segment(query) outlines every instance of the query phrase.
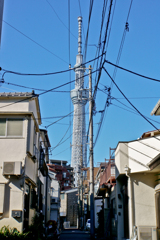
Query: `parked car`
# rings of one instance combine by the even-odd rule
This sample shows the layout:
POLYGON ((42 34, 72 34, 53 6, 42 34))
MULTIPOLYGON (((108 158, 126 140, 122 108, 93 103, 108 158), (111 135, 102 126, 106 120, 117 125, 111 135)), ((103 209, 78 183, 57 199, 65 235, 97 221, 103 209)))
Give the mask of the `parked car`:
POLYGON ((91 220, 89 219, 87 219, 86 226, 86 230, 90 230, 91 226, 91 220))

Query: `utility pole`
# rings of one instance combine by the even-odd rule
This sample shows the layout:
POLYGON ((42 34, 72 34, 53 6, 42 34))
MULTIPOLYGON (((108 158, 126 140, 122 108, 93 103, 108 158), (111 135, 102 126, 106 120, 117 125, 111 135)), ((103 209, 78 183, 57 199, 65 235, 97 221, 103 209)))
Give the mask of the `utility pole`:
POLYGON ((91 228, 91 239, 94 239, 95 229, 94 212, 94 173, 93 156, 93 117, 92 119, 93 113, 93 107, 92 90, 92 69, 90 64, 89 66, 89 121, 90 139, 90 210, 91 228))
POLYGON ((81 208, 80 216, 81 214, 80 221, 81 230, 83 227, 83 170, 82 172, 83 164, 83 145, 81 145, 81 162, 80 160, 81 168, 80 166, 81 172, 80 187, 80 210, 81 208))
POLYGON ((79 193, 78 192, 79 198, 78 197, 79 201, 78 199, 79 203, 79 209, 78 207, 79 217, 78 216, 79 221, 78 228, 82 229, 83 227, 83 222, 82 217, 83 219, 82 215, 83 217, 83 187, 82 189, 83 183, 83 170, 82 172, 83 168, 83 147, 82 143, 79 147, 81 148, 80 162, 79 169, 78 173, 79 173, 80 178, 77 180, 79 193))

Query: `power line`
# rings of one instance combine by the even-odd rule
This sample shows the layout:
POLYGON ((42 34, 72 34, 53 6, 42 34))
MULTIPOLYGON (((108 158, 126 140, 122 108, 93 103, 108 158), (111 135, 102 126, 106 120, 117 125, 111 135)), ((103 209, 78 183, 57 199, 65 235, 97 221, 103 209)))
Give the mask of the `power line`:
POLYGON ((60 145, 60 144, 66 135, 71 126, 69 124, 69 126, 66 131, 62 138, 61 139, 56 146, 51 148, 53 150, 60 145))
MULTIPOLYGON (((39 96, 45 94, 49 92, 52 92, 54 90, 64 86, 68 85, 70 82, 68 82, 66 83, 61 85, 57 87, 55 87, 51 89, 45 91, 39 94, 34 94, 34 96, 28 97, 24 99, 16 101, 17 102, 12 103, 2 106, 0 106, 0 108, 3 108, 17 103, 22 102, 28 99, 31 99, 32 97, 39 96)), ((81 78, 90 75, 88 74, 85 75, 81 77, 77 78, 77 80, 81 78)), ((95 71, 91 72, 93 73, 97 71, 96 69, 95 71)), ((76 81, 74 80, 72 81, 71 82, 72 82, 76 81)))
MULTIPOLYGON (((52 88, 43 92, 39 94, 35 94, 34 92, 33 96, 25 98, 21 100, 19 100, 13 103, 10 103, 6 105, 0 107, 1 108, 7 107, 12 105, 18 103, 22 102, 28 99, 30 99, 37 96, 37 97, 47 93, 49 92, 53 92, 52 91, 61 87, 65 86, 71 82, 66 82, 68 83, 65 83, 57 87, 52 88)), ((89 75, 90 74, 87 74, 81 77, 77 78, 77 80, 89 75)), ((96 69, 95 71, 91 72, 93 73, 97 71, 96 69)), ((73 82, 76 80, 71 81, 73 82)))
MULTIPOLYGON (((111 103, 111 105, 115 106, 129 112, 137 115, 140 116, 138 113, 124 108, 115 104, 111 103)), ((160 124, 160 122, 154 120, 150 118, 145 116, 145 117, 153 122, 160 124)))
MULTIPOLYGON (((120 59, 122 52, 123 47, 126 34, 126 32, 128 29, 126 28, 126 24, 124 29, 122 38, 119 50, 116 63, 117 63, 118 66, 120 59)), ((96 142, 98 138, 99 137, 97 137, 99 135, 101 127, 102 127, 103 120, 105 115, 106 107, 110 106, 106 104, 109 99, 108 100, 108 96, 105 104, 104 110, 101 116, 101 120, 100 124, 98 128, 97 136, 96 136, 96 142)), ((130 6, 127 17, 126 23, 128 23, 128 20, 131 9, 132 4, 133 0, 131 0, 130 6)), ((115 67, 113 75, 113 79, 115 79, 117 70, 115 67)), ((110 10, 109 15, 111 14, 112 0, 110 3, 110 10)), ((113 84, 111 81, 110 89, 111 91, 112 84, 113 84)), ((105 62, 104 60, 102 67, 103 68, 105 62)), ((105 42, 104 47, 106 43, 106 39, 105 37, 105 42)), ((108 20, 108 24, 109 26, 109 22, 108 20)), ((101 60, 102 62, 102 57, 101 60)))
POLYGON ((67 62, 57 55, 48 49, 37 42, 31 38, 27 36, 27 35, 20 31, 16 28, 12 26, 12 25, 8 23, 4 20, 2 21, 4 22, 9 26, 18 32, 22 35, 26 37, 28 39, 33 42, 40 47, 51 54, 59 59, 64 62, 68 64, 67 62))
POLYGON ((70 113, 66 115, 54 122, 44 127, 47 128, 61 120, 73 113, 75 111, 70 112, 70 113))
POLYGON ((86 61, 87 47, 88 40, 89 30, 91 17, 93 5, 94 0, 90 0, 89 14, 88 23, 87 32, 85 42, 84 57, 84 61, 86 61))
MULTIPOLYGON (((120 45, 120 46, 116 62, 116 65, 119 65, 119 63, 121 56, 123 48, 126 35, 126 32, 129 31, 129 28, 126 28, 126 23, 128 27, 128 21, 132 5, 133 0, 131 0, 131 1, 127 17, 123 33, 122 38, 120 45)), ((115 80, 116 75, 117 71, 117 70, 116 66, 113 73, 113 79, 115 80)))
MULTIPOLYGON (((74 69, 81 67, 79 66, 77 67, 71 68, 66 70, 62 70, 57 72, 43 73, 22 73, 14 71, 6 70, 2 68, 3 69, 0 69, 1 70, 5 71, 4 72, 2 76, 2 81, 3 79, 5 74, 7 73, 19 75, 24 76, 41 76, 54 75, 63 73, 68 72, 72 70, 76 70, 74 69)), ((85 65, 93 61, 94 61, 100 57, 104 55, 104 53, 101 53, 103 54, 91 60, 84 63, 82 64, 85 65)))
MULTIPOLYGON (((80 15, 81 16, 83 17, 82 14, 80 2, 80 0, 78 0, 79 3, 80 15)), ((82 23, 83 35, 83 36, 85 40, 85 35, 83 21, 82 23)))
POLYGON ((114 64, 107 60, 105 60, 105 62, 116 67, 120 69, 128 72, 138 76, 144 78, 154 81, 160 82, 160 80, 146 76, 132 71, 125 68, 121 67, 116 64, 114 64))
MULTIPOLYGON (((46 89, 42 89, 30 87, 22 85, 20 85, 16 84, 4 81, 4 85, 5 84, 11 85, 23 88, 35 90, 40 91, 46 91, 46 89)), ((64 93, 70 93, 70 91, 57 91, 54 90, 50 92, 54 92, 55 94, 55 92, 64 93)))
MULTIPOLYGON (((133 110, 131 109, 133 108, 131 108, 117 99, 113 97, 112 99, 117 101, 129 109, 133 110)), ((159 124, 159 122, 152 119, 144 115, 146 118, 150 120, 159 124)), ((138 111, 134 112, 132 112, 137 114, 140 115, 136 112, 138 111)))
MULTIPOLYGON (((108 18, 106 28, 104 42, 102 52, 103 53, 101 54, 106 54, 106 52, 104 53, 104 52, 106 41, 108 30, 110 20, 112 5, 113 0, 111 0, 109 10, 108 18)), ((98 80, 97 78, 96 84, 93 95, 94 100, 95 99, 98 86, 101 75, 101 72, 103 67, 104 61, 102 65, 103 55, 101 55, 102 57, 101 56, 99 67, 100 65, 99 69, 98 80)))
MULTIPOLYGON (((68 0, 68 25, 69 29, 68 34, 68 38, 69 52, 69 65, 70 63, 69 68, 71 66, 70 53, 70 0, 68 0)), ((70 84, 69 86, 70 88, 70 93, 71 91, 71 70, 69 73, 70 84)), ((71 115, 69 115, 69 126, 71 127, 71 115)), ((69 101, 69 110, 71 113, 71 101, 69 101)), ((71 128, 70 129, 70 144, 71 142, 71 128)), ((71 157, 71 148, 70 150, 70 159, 71 157)))
POLYGON ((53 157, 58 155, 64 152, 69 149, 71 149, 69 148, 71 147, 67 148, 64 150, 55 155, 53 155, 53 157))
MULTIPOLYGON (((61 145, 69 139, 72 135, 73 134, 69 135, 69 137, 68 137, 62 142, 58 144, 54 147, 52 147, 54 148, 50 150, 53 151, 53 150, 61 145)), ((71 145, 71 144, 70 143, 70 145, 71 145)))
MULTIPOLYGON (((115 100, 122 104, 123 105, 128 108, 128 109, 126 109, 115 104, 111 103, 109 104, 113 104, 112 105, 120 108, 127 111, 137 115, 139 115, 137 112, 136 110, 136 112, 132 110, 134 109, 131 108, 125 104, 118 100, 118 98, 112 97, 111 96, 111 100, 115 100), (131 109, 132 111, 128 110, 129 109, 131 109)), ((154 120, 146 116, 145 115, 146 118, 152 120, 150 121, 155 122, 159 124, 160 122, 154 120)), ((102 91, 103 93, 108 94, 106 92, 98 88, 98 90, 102 91)))
POLYGON ((72 34, 73 37, 77 39, 77 38, 70 30, 70 28, 68 28, 58 15, 57 13, 51 4, 48 0, 45 1, 50 5, 51 9, 52 9, 59 20, 64 26, 68 31, 71 35, 72 34))
POLYGON ((109 44, 110 35, 111 33, 111 29, 113 21, 114 14, 116 5, 116 0, 115 0, 114 9, 113 7, 113 12, 111 20, 111 24, 110 25, 108 37, 106 47, 106 52, 109 44))
POLYGON ((159 131, 157 127, 153 124, 139 111, 130 101, 124 94, 120 89, 113 79, 103 65, 103 68, 109 77, 112 81, 119 91, 129 103, 144 119, 157 130, 159 131))
MULTIPOLYGON (((64 116, 58 120, 52 123, 45 127, 46 128, 47 128, 61 120, 72 114, 74 111, 73 109, 73 111, 64 116)), ((81 114, 75 114, 74 116, 83 115, 81 114)), ((88 101, 90 100, 89 98, 88 101)), ((84 105, 85 105, 85 104, 84 103, 84 105)), ((84 114, 85 116, 85 113, 84 114)))
MULTIPOLYGON (((101 26, 99 37, 98 45, 96 53, 95 57, 96 55, 97 57, 97 53, 99 55, 100 54, 100 50, 102 42, 101 38, 102 34, 102 30, 103 28, 104 22, 106 11, 107 5, 108 0, 107 1, 105 0, 104 0, 103 5, 102 15, 101 26)), ((94 60, 93 67, 94 68, 95 61, 94 60)), ((98 60, 97 63, 97 67, 95 68, 98 68, 98 60)), ((97 79, 97 76, 96 77, 97 79)))

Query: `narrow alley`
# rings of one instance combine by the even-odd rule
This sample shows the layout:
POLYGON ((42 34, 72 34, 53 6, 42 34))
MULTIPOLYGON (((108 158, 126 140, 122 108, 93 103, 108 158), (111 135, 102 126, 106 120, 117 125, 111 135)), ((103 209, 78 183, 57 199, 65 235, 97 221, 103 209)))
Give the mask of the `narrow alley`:
POLYGON ((76 240, 74 239, 78 240, 82 239, 85 240, 89 240, 90 238, 90 232, 86 231, 81 231, 77 229, 66 229, 68 230, 64 230, 60 235, 60 240, 76 240))

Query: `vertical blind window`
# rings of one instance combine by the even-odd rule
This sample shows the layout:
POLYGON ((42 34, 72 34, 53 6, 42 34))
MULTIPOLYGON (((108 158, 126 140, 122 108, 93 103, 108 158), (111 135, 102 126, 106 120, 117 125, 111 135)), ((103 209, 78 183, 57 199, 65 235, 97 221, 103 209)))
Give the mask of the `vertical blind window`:
POLYGON ((6 119, 0 119, 0 136, 5 136, 6 134, 6 119))
POLYGON ((22 136, 23 134, 23 119, 0 119, 0 136, 22 136))

